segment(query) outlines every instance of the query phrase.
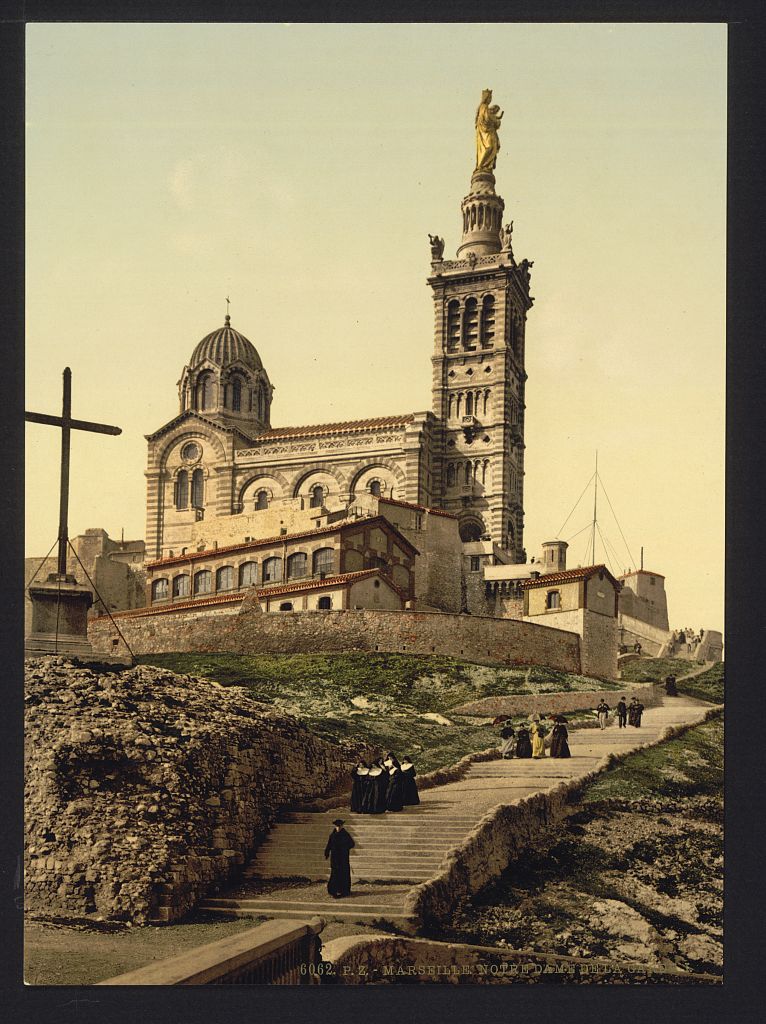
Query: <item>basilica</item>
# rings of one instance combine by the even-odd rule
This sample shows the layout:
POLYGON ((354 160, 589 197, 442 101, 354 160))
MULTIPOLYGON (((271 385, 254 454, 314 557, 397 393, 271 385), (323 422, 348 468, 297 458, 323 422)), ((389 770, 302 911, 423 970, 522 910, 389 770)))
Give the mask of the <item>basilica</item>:
POLYGON ((184 557, 225 544, 249 543, 309 527, 326 526, 361 509, 370 514, 370 498, 398 502, 456 520, 456 542, 468 552, 481 552, 492 564, 524 562, 523 513, 525 373, 524 360, 526 317, 533 301, 529 294, 531 262, 513 257, 511 225, 503 225, 504 201, 495 191, 495 156, 485 148, 461 205, 462 235, 455 259, 445 259, 443 239, 431 235, 430 288, 434 307, 433 378, 431 409, 370 419, 302 426, 272 426, 273 385, 255 345, 226 318, 224 324, 196 343, 178 382, 178 416, 148 436, 146 553, 149 563, 184 557))

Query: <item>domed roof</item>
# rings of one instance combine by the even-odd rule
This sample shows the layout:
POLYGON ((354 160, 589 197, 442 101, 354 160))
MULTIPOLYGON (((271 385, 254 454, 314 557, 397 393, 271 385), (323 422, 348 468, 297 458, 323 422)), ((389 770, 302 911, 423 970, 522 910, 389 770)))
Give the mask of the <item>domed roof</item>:
POLYGON ((195 366, 206 360, 223 367, 238 361, 242 362, 253 370, 262 370, 262 362, 253 344, 245 337, 230 326, 230 318, 227 314, 224 326, 204 337, 196 346, 191 357, 190 366, 195 366))

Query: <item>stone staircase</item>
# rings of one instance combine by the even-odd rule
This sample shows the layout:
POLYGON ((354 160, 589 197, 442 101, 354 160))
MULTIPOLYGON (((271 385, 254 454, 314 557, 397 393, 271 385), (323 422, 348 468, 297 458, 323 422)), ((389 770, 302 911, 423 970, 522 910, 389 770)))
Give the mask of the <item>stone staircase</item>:
POLYGON ((549 789, 592 770, 607 753, 620 753, 657 740, 664 727, 699 720, 709 705, 688 697, 677 697, 645 711, 641 728, 619 729, 615 722, 605 729, 585 728, 570 731, 571 759, 509 759, 475 763, 461 780, 421 792, 421 805, 379 815, 353 814, 343 807, 321 812, 288 812, 279 820, 246 868, 241 883, 223 898, 209 898, 200 905, 202 909, 228 914, 295 918, 318 914, 330 920, 356 922, 383 920, 399 925, 406 921, 403 904, 408 890, 436 875, 443 860, 493 807, 549 789), (328 865, 322 854, 336 817, 340 817, 357 844, 351 854, 352 897, 334 900, 326 892, 328 865), (295 886, 295 877, 307 880, 303 887, 295 886))

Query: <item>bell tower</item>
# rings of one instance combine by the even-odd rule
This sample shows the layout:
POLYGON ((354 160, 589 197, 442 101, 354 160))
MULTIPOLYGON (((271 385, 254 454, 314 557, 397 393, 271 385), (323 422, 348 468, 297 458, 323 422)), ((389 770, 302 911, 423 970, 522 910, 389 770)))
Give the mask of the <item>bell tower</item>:
POLYGON ((431 235, 431 275, 428 279, 434 298, 433 410, 438 422, 434 468, 434 496, 438 505, 459 516, 461 537, 465 543, 488 538, 505 550, 514 562, 524 561, 523 530, 524 423, 526 373, 524 367, 526 315, 533 302, 529 292, 531 260, 515 260, 512 247, 512 223, 503 226, 504 201, 495 191, 494 169, 500 145, 498 135, 502 113, 491 104, 492 92, 485 89, 476 116, 477 158, 468 193, 461 203, 462 237, 454 260, 443 259, 444 240, 431 235))

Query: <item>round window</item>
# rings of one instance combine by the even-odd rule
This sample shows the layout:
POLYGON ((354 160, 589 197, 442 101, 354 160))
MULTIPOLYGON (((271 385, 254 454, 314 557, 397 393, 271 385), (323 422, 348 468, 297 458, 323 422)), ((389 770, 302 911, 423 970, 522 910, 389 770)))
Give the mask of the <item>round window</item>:
POLYGON ((201 454, 201 448, 196 442, 189 442, 182 447, 181 454, 182 458, 186 461, 191 462, 197 461, 201 454))

